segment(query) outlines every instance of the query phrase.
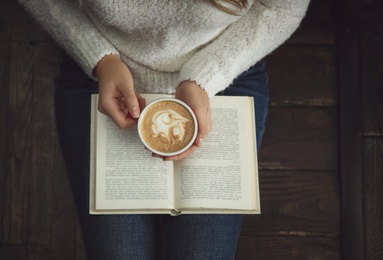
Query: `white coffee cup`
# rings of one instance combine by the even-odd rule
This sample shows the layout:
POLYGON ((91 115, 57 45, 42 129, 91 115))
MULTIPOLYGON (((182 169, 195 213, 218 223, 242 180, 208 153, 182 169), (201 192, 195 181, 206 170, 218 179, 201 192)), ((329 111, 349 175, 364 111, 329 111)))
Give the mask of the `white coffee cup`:
POLYGON ((149 103, 142 111, 137 124, 139 136, 145 147, 154 153, 163 156, 171 156, 179 154, 187 150, 195 141, 198 130, 197 120, 193 111, 187 104, 180 100, 175 98, 160 98, 149 103))

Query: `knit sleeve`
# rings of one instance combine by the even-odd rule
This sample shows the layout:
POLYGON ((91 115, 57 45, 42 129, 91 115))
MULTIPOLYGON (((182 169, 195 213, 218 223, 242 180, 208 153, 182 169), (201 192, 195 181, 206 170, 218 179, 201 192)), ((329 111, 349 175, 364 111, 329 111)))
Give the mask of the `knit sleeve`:
POLYGON ((194 55, 183 67, 180 72, 179 83, 185 80, 190 80, 194 81, 204 89, 210 97, 229 86, 233 79, 270 53, 290 37, 293 32, 297 29, 306 12, 307 8, 309 4, 309 0, 256 0, 247 12, 239 20, 232 24, 218 37, 194 55))
POLYGON ((116 54, 120 53, 116 49, 98 30, 83 10, 78 7, 75 0, 19 0, 19 2, 35 19, 57 42, 69 55, 73 57, 82 68, 86 74, 92 77, 92 73, 94 68, 102 57, 108 54, 116 54))

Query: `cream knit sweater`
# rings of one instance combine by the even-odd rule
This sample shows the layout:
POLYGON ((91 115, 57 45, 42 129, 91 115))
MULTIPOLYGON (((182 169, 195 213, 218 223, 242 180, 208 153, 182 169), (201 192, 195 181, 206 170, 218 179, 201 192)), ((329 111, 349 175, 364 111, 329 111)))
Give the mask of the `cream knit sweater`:
POLYGON ((92 71, 102 57, 110 53, 117 54, 128 66, 132 73, 138 93, 162 93, 173 94, 177 86, 184 80, 195 80, 211 97, 228 86, 234 78, 281 45, 296 30, 305 14, 310 0, 254 0, 248 10, 240 16, 230 15, 216 8, 207 0, 82 0, 83 4, 80 9, 74 0, 18 0, 32 15, 79 64, 88 75, 92 77, 92 71))

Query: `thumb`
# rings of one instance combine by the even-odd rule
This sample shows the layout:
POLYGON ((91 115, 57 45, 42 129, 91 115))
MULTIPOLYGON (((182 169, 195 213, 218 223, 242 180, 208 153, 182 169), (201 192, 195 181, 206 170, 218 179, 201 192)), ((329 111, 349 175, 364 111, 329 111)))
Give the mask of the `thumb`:
POLYGON ((127 108, 130 114, 133 118, 138 118, 140 114, 140 104, 138 99, 134 90, 134 88, 127 88, 123 89, 121 94, 122 94, 124 100, 127 108))
POLYGON ((195 144, 196 144, 197 147, 201 147, 204 139, 209 133, 211 130, 211 116, 210 107, 207 107, 205 113, 198 116, 197 117, 198 127, 198 131, 195 144))

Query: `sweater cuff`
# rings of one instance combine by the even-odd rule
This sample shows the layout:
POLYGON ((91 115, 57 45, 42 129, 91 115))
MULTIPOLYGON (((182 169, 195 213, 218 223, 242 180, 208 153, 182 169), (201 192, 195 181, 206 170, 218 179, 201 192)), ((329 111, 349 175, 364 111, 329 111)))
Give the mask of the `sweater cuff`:
POLYGON ((225 70, 225 66, 220 66, 219 61, 213 62, 202 62, 197 59, 192 59, 184 66, 180 72, 179 76, 178 85, 187 80, 195 81, 201 88, 205 90, 211 100, 217 93, 229 86, 235 76, 231 75, 232 74, 225 70))
POLYGON ((108 48, 106 47, 101 50, 97 49, 91 49, 89 48, 85 50, 84 48, 82 52, 81 53, 81 57, 79 58, 75 58, 80 64, 80 66, 87 75, 94 80, 98 80, 97 79, 94 75, 94 70, 97 65, 101 60, 103 57, 111 54, 118 55, 116 56, 120 57, 120 55, 118 51, 114 48, 108 48))

